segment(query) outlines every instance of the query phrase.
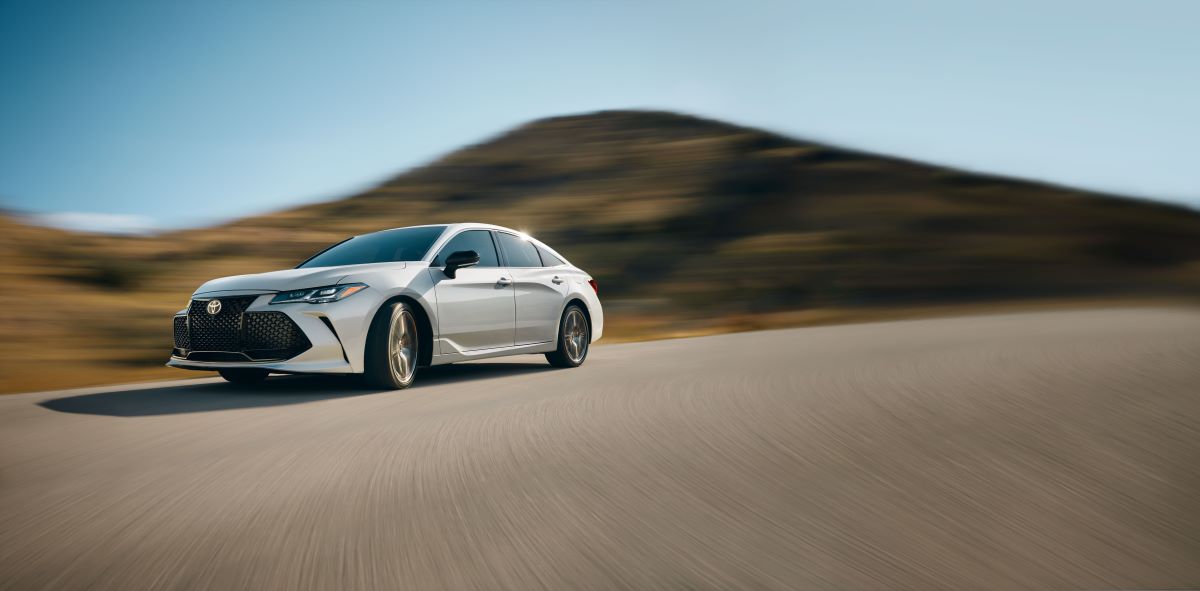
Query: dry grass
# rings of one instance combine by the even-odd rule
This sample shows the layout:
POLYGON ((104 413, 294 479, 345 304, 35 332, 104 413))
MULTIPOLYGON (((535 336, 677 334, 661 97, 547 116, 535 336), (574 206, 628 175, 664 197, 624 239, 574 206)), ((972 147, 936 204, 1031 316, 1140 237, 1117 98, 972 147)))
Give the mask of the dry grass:
POLYGON ((599 280, 603 298, 610 303, 610 336, 617 341, 899 317, 1045 302, 1168 300, 1200 293, 1200 215, 1187 209, 945 169, 829 147, 726 124, 666 113, 609 112, 536 121, 488 142, 469 147, 349 198, 241 220, 222 226, 149 237, 107 237, 34 228, 0 216, 0 277, 7 287, 0 297, 0 390, 7 392, 173 375, 160 367, 171 347, 170 317, 199 283, 213 277, 286 268, 345 236, 396 226, 464 220, 489 222, 525 229, 552 244, 599 280))

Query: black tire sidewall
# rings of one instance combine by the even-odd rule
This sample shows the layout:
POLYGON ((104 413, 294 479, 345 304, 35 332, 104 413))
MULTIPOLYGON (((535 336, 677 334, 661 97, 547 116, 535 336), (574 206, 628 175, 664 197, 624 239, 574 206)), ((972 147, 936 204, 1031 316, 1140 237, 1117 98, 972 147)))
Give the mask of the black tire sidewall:
MULTIPOLYGON (((419 367, 415 367, 411 377, 407 382, 402 382, 393 374, 388 356, 388 350, 390 338, 390 328, 392 317, 404 311, 413 316, 416 329, 420 330, 415 314, 408 303, 399 301, 383 305, 375 315, 368 335, 364 363, 364 377, 370 386, 388 389, 403 389, 412 385, 415 380, 419 367)), ((420 336, 418 332, 414 345, 414 365, 420 357, 420 336)))
POLYGON ((557 339, 557 347, 555 351, 546 355, 548 362, 557 367, 571 368, 580 366, 586 361, 590 348, 590 326, 587 321, 587 314, 579 304, 574 303, 567 306, 562 313, 559 323, 557 339), (576 362, 567 354, 566 345, 566 320, 572 310, 578 310, 583 317, 587 333, 582 357, 576 362))

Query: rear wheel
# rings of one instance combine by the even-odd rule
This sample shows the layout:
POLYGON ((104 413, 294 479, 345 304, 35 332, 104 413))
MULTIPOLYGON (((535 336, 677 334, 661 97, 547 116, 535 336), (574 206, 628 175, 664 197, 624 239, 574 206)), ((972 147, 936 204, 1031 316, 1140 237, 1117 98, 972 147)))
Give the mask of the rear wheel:
POLYGON ((217 370, 222 378, 231 383, 241 385, 252 385, 262 383, 269 376, 269 371, 264 369, 252 368, 229 368, 217 370))
POLYGON ((577 304, 571 304, 564 311, 560 323, 557 348, 554 352, 546 353, 546 359, 553 366, 566 368, 577 367, 583 363, 586 358, 590 342, 590 329, 585 315, 581 307, 577 304))
POLYGON ((409 387, 414 381, 419 358, 418 351, 419 337, 416 318, 410 304, 395 302, 382 308, 373 321, 368 335, 364 378, 368 385, 383 389, 401 389, 409 387))

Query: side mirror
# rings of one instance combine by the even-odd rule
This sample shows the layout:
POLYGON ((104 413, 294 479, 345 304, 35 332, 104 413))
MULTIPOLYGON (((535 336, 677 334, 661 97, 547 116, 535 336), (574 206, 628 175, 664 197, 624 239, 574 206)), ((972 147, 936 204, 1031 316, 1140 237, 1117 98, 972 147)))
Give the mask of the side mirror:
POLYGON ((475 251, 471 250, 465 251, 457 251, 449 255, 445 262, 444 274, 451 279, 455 278, 458 269, 474 266, 478 264, 480 260, 479 254, 475 251))

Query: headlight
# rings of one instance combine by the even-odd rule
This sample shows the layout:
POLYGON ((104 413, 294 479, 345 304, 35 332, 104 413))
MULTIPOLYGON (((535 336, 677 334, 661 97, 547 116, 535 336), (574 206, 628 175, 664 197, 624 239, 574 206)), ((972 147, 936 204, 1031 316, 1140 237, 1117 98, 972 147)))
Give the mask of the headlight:
POLYGON ((289 291, 279 293, 271 300, 269 304, 298 303, 311 303, 315 304, 335 302, 346 298, 367 288, 367 284, 359 283, 346 284, 289 291))

